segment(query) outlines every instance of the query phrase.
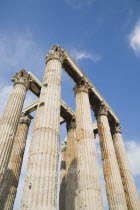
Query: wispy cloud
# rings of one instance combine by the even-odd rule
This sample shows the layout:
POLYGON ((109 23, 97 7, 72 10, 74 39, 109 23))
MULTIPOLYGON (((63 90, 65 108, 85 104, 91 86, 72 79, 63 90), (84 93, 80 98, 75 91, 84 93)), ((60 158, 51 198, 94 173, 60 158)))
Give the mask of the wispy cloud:
MULTIPOLYGON (((140 158, 140 144, 139 144, 134 140, 129 141, 125 142, 125 146, 126 146, 127 153, 131 167, 131 170, 133 174, 135 180, 136 177, 140 177, 140 166, 139 162, 140 158)), ((100 174, 101 186, 102 191, 103 205, 105 210, 109 209, 108 208, 107 196, 106 195, 105 182, 103 172, 101 156, 99 141, 99 137, 97 134, 96 143, 96 149, 98 158, 98 162, 100 174)), ((137 186, 137 190, 140 196, 140 191, 139 186, 137 186)))
POLYGON ((83 9, 83 8, 91 5, 97 0, 65 0, 66 3, 75 9, 83 9))
POLYGON ((132 31, 129 35, 129 42, 130 46, 134 51, 137 56, 140 56, 140 19, 139 19, 136 24, 132 31))
POLYGON ((128 156, 131 166, 132 172, 134 176, 140 176, 140 166, 139 162, 140 158, 140 144, 136 143, 136 141, 132 141, 134 140, 130 141, 129 141, 125 143, 127 151, 128 156))
POLYGON ((13 70, 13 74, 17 71, 22 68, 24 68, 33 72, 37 72, 40 71, 40 67, 44 68, 43 64, 45 64, 44 59, 44 54, 45 54, 41 48, 38 45, 30 32, 26 32, 23 34, 11 32, 12 33, 1 33, 0 38, 0 68, 0 73, 8 74, 8 72, 12 72, 13 70))
POLYGON ((101 56, 94 54, 84 51, 78 51, 77 49, 73 49, 75 50, 72 50, 70 54, 71 54, 73 58, 77 60, 77 61, 85 59, 88 59, 94 62, 98 62, 101 58, 101 56))
MULTIPOLYGON (((1 101, 0 106, 0 118, 4 109, 11 92, 13 87, 13 85, 10 81, 11 75, 13 76, 14 74, 22 68, 24 68, 28 70, 42 78, 42 74, 44 73, 44 69, 45 65, 44 56, 47 51, 45 52, 39 47, 34 38, 32 34, 29 32, 21 33, 23 34, 17 33, 12 32, 10 33, 0 33, 0 75, 1 73, 0 81, 0 85, 1 89, 0 94, 1 101), (6 78, 4 82, 4 77, 6 78)), ((17 198, 15 201, 15 205, 14 209, 19 209, 20 207, 20 201, 23 184, 24 181, 26 168, 27 160, 28 155, 27 155, 30 143, 31 135, 31 130, 30 130, 25 153, 23 164, 20 181, 19 182, 19 189, 17 194, 17 198)), ((24 106, 29 105, 32 101, 36 99, 36 97, 29 91, 28 93, 27 91, 27 96, 25 101, 24 106)))

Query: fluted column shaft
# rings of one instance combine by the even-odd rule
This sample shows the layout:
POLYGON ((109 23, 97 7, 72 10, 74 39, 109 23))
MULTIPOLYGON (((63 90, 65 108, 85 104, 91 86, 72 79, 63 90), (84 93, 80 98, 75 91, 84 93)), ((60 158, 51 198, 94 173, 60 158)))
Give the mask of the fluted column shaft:
POLYGON ((74 209, 79 210, 79 209, 83 210, 87 209, 88 210, 92 210, 103 209, 102 204, 101 194, 100 181, 99 171, 96 152, 96 146, 95 146, 93 130, 91 113, 89 101, 88 92, 89 86, 84 81, 80 81, 76 86, 75 88, 76 96, 76 126, 77 124, 76 131, 76 141, 77 139, 76 146, 76 155, 75 159, 77 166, 77 180, 76 201, 76 205, 74 209))
POLYGON ((29 126, 31 121, 32 117, 29 115, 22 114, 17 130, 14 140, 14 142, 10 158, 7 170, 6 171, 2 188, 0 191, 0 208, 4 210, 12 210, 13 208, 14 202, 16 195, 19 179, 22 165, 23 157, 25 149, 29 126))
POLYGON ((76 180, 77 175, 77 171, 75 159, 76 139, 76 125, 75 120, 71 120, 73 121, 67 122, 67 134, 68 132, 67 141, 66 159, 66 192, 65 205, 65 209, 68 210, 74 210, 75 208, 75 199, 77 188, 77 184, 76 180))
POLYGON ((129 210, 139 210, 140 208, 140 204, 139 200, 138 195, 134 181, 131 171, 130 166, 127 155, 123 140, 121 131, 120 124, 118 123, 116 123, 115 129, 113 132, 113 141, 116 154, 118 162, 119 168, 120 168, 120 172, 122 179, 122 181, 126 198, 127 204, 127 206, 129 210))
POLYGON ((66 189, 66 181, 65 183, 66 175, 66 155, 67 145, 66 141, 62 143, 61 146, 61 158, 60 173, 60 185, 59 200, 59 210, 65 210, 65 205, 66 189))
POLYGON ((101 152, 103 168, 104 176, 106 185, 106 189, 108 201, 109 209, 112 210, 126 210, 127 208, 123 187, 119 170, 119 167, 117 161, 112 138, 108 121, 107 114, 107 109, 105 105, 103 104, 102 104, 98 113, 97 124, 98 122, 98 131, 100 139, 101 152))
POLYGON ((2 116, 0 120, 0 187, 2 186, 2 182, 4 174, 7 168, 10 156, 11 153, 14 140, 14 139, 19 121, 25 98, 26 92, 28 88, 30 79, 28 74, 25 70, 21 70, 20 72, 15 75, 12 79, 15 83, 12 92, 5 108, 2 116))
POLYGON ((60 100, 61 96, 60 92, 61 78, 61 64, 63 57, 63 53, 59 47, 54 47, 49 53, 47 57, 47 64, 43 84, 40 95, 39 104, 37 108, 37 112, 34 126, 32 139, 30 147, 27 169, 21 205, 22 210, 28 209, 37 210, 56 210, 57 183, 58 167, 59 141, 60 119, 60 100))

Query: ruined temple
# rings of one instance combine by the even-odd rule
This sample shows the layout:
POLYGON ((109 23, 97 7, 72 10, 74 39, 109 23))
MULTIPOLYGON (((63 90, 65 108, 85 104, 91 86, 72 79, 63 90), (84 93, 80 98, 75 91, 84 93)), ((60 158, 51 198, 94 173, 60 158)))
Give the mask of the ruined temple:
POLYGON ((60 137, 60 125, 66 121, 67 134, 67 138, 61 145, 60 187, 59 198, 59 210, 102 210, 103 208, 99 171, 95 141, 95 134, 99 134, 101 156, 107 196, 109 209, 112 210, 140 210, 140 205, 139 200, 123 140, 122 135, 120 120, 107 102, 66 51, 56 44, 51 48, 46 57, 46 68, 42 84, 32 73, 22 69, 11 78, 14 83, 13 89, 0 120, 0 209, 5 210, 12 210, 17 190, 26 143, 27 136, 30 123, 33 118, 31 114, 36 110, 36 116, 34 122, 30 147, 25 181, 23 191, 21 205, 21 210, 57 210, 58 167, 60 137), (75 92, 76 106, 76 113, 61 99, 61 78, 63 68, 75 83, 73 90, 75 92), (28 89, 39 98, 28 106, 23 109, 24 100, 28 89), (96 125, 92 121, 91 112, 94 112, 96 119, 96 125))

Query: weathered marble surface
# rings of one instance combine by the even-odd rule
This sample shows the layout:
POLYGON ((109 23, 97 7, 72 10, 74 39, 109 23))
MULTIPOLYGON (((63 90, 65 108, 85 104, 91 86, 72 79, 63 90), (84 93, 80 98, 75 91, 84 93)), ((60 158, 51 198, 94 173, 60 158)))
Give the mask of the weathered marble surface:
POLYGON ((124 189, 126 199, 128 210, 139 210, 140 208, 140 204, 139 200, 138 195, 134 181, 131 170, 127 155, 123 140, 122 135, 121 129, 120 127, 120 123, 117 122, 115 125, 115 128, 113 132, 113 141, 115 150, 118 163, 120 170, 120 172, 124 189))
POLYGON ((100 107, 99 107, 97 119, 98 128, 100 143, 101 153, 103 169, 106 186, 106 190, 108 201, 108 205, 110 210, 127 210, 127 206, 125 196, 122 182, 121 178, 118 164, 115 152, 112 138, 109 125, 107 116, 108 112, 108 110, 104 103, 101 103, 100 107))
POLYGON ((16 74, 12 79, 13 82, 15 83, 11 94, 0 120, 0 189, 2 186, 2 182, 4 175, 5 171, 6 171, 11 153, 15 135, 21 114, 27 90, 28 90, 31 80, 30 76, 28 74, 25 70, 22 70, 16 74))
POLYGON ((60 118, 61 84, 61 65, 63 58, 63 52, 59 47, 55 47, 50 50, 47 56, 47 64, 42 87, 40 95, 39 104, 37 108, 36 118, 35 120, 32 139, 30 147, 28 162, 27 170, 23 192, 21 207, 22 210, 28 209, 33 210, 56 210, 57 181, 58 169, 59 140, 60 118))
POLYGON ((33 116, 29 115, 22 114, 17 130, 14 140, 14 142, 8 165, 8 167, 5 174, 3 184, 1 189, 0 190, 0 209, 5 210, 11 210, 13 209, 14 201, 16 196, 19 179, 22 165, 23 157, 25 149, 26 143, 29 127, 32 117, 33 116))
POLYGON ((75 200, 73 201, 75 206, 74 209, 77 210, 81 209, 82 210, 86 210, 84 209, 91 210, 99 210, 103 209, 102 202, 101 191, 99 171, 97 159, 96 148, 94 138, 92 120, 89 99, 88 94, 89 86, 84 80, 80 80, 76 85, 74 89, 75 90, 76 98, 76 138, 75 161, 77 173, 77 184, 75 187, 75 200))

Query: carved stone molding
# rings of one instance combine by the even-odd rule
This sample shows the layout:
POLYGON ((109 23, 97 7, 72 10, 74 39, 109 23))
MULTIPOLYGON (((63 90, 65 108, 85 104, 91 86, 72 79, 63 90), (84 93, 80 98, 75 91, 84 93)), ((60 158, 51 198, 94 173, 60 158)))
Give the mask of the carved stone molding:
POLYGON ((31 82, 32 82, 31 76, 23 69, 20 70, 20 71, 13 76, 11 80, 16 84, 22 84, 26 87, 27 91, 29 87, 31 82))
POLYGON ((25 124, 30 125, 31 121, 33 118, 32 116, 28 114, 22 113, 20 119, 20 124, 25 124))
POLYGON ((76 84, 73 89, 75 91, 75 95, 76 94, 82 91, 83 92, 89 93, 88 92, 88 91, 90 87, 90 86, 87 81, 86 82, 83 76, 76 84))
POLYGON ((64 51, 64 50, 59 47, 61 46, 56 45, 52 47, 49 52, 46 56, 46 63, 51 60, 55 59, 59 60, 62 64, 64 59, 65 58, 64 51))
POLYGON ((74 117, 71 121, 67 122, 66 127, 67 127, 67 131, 69 131, 71 129, 75 129, 76 127, 76 122, 74 117))
POLYGON ((108 108, 104 103, 104 101, 102 101, 98 109, 97 114, 95 111, 96 114, 95 115, 96 117, 100 115, 106 115, 107 117, 108 113, 108 110, 109 112, 108 108))

